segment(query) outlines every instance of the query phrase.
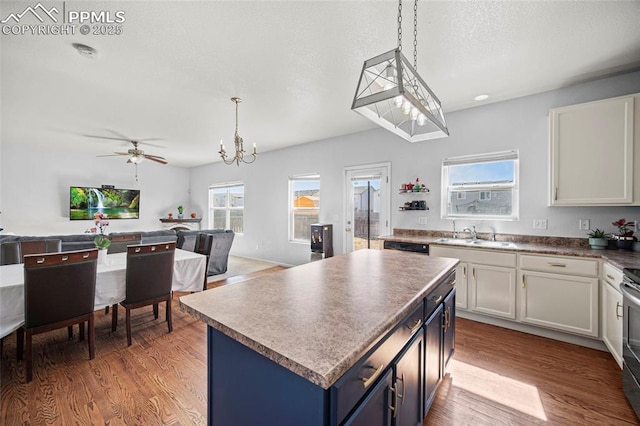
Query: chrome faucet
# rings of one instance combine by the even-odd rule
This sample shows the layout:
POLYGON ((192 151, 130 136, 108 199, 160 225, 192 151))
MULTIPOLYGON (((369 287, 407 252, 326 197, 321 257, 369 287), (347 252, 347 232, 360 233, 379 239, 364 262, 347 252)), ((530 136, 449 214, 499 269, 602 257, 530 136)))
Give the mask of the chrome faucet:
POLYGON ((453 232, 452 237, 453 239, 457 239, 458 237, 458 232, 456 231, 456 227, 455 220, 453 220, 453 232))
POLYGON ((478 239, 477 236, 476 226, 474 225, 472 225, 472 229, 468 227, 463 228, 461 232, 470 232, 473 240, 477 240, 478 239))

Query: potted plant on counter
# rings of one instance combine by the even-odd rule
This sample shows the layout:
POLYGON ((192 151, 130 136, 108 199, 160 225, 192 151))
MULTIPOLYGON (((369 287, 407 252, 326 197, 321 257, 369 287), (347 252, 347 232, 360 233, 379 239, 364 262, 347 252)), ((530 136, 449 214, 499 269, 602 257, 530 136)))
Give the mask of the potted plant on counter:
POLYGON ((184 209, 182 205, 178 205, 180 206, 177 206, 178 214, 178 218, 181 219, 183 218, 183 211, 184 209))
POLYGON ((596 229, 590 231, 588 235, 589 239, 589 244, 592 249, 606 249, 608 245, 608 239, 607 239, 604 231, 600 229, 596 229))
POLYGON ((635 222, 627 222, 626 219, 620 219, 612 223, 612 224, 618 228, 618 234, 616 237, 616 244, 618 249, 625 250, 631 250, 635 239, 633 236, 634 231, 628 227, 635 227, 635 222))

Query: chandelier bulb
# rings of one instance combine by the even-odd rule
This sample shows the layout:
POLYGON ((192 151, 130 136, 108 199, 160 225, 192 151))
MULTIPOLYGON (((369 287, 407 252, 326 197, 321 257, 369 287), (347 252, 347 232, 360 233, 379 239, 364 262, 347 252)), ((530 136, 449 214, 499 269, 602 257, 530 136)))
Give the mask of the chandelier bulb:
POLYGON ((418 109, 414 107, 415 108, 412 108, 410 116, 412 118, 410 119, 415 121, 418 117, 419 113, 418 109))
POLYGON ((394 103, 397 108, 399 108, 402 106, 403 102, 403 96, 401 95, 395 96, 394 103))
POLYGON ((420 113, 418 116, 417 122, 419 126, 424 126, 426 123, 426 117, 424 114, 420 113))
POLYGON ((412 106, 410 102, 409 101, 405 101, 402 107, 402 110, 405 115, 408 115, 411 111, 412 106))

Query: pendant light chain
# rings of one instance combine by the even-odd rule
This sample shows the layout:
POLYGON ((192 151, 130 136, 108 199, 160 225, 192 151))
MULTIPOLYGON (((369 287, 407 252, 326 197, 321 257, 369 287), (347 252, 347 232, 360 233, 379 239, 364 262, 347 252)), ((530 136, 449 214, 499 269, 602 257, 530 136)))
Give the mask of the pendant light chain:
POLYGON ((398 50, 402 52, 402 0, 399 0, 398 9, 398 16, 397 20, 398 24, 398 50))
POLYGON ((414 50, 414 68, 417 72, 417 18, 417 6, 418 0, 414 0, 414 40, 413 44, 414 50))

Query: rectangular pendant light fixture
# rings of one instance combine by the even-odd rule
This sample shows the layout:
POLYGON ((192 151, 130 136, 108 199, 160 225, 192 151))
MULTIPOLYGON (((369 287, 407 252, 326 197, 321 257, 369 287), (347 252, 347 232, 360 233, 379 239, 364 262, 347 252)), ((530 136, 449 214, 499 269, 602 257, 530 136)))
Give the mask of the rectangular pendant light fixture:
POLYGON ((366 117, 382 127, 398 135, 409 142, 415 142, 445 137, 449 135, 440 101, 401 52, 399 48, 392 50, 365 61, 362 70, 353 102, 352 109, 366 117))

